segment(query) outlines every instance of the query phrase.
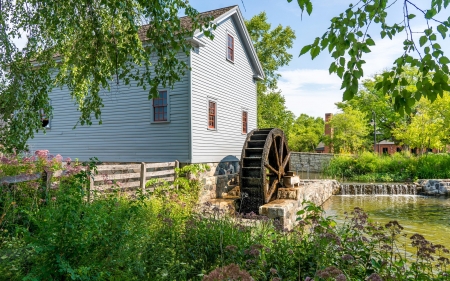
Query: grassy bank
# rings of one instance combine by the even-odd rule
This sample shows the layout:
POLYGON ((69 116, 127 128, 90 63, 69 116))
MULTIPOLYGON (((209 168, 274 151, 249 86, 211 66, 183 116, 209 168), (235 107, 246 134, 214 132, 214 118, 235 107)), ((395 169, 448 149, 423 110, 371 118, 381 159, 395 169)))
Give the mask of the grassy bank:
MULTIPOLYGON (((366 214, 359 208, 354 209, 344 225, 337 227, 333 220, 325 217, 321 208, 305 203, 305 211, 297 214, 302 217, 299 227, 289 232, 282 231, 278 224, 265 218, 249 215, 244 218, 231 218, 212 206, 200 210, 196 204, 198 191, 200 186, 198 181, 181 179, 179 190, 160 188, 152 195, 138 194, 137 198, 131 199, 117 191, 105 196, 98 195, 96 200, 87 203, 84 189, 87 179, 83 173, 61 179, 58 189, 51 190, 47 198, 43 198, 43 184, 39 182, 1 187, 0 205, 2 216, 0 222, 0 280, 274 280, 447 280, 448 251, 441 246, 431 244, 420 236, 407 238, 402 235, 402 227, 395 221, 385 225, 379 225, 369 222, 366 214), (403 253, 404 243, 412 243, 417 250, 417 255, 407 260, 403 253)), ((189 167, 180 173, 188 171, 194 174, 198 167, 189 167)))
POLYGON ((351 181, 374 182, 396 182, 413 181, 419 179, 446 179, 450 178, 450 154, 426 154, 422 156, 414 156, 409 154, 397 153, 393 155, 378 155, 373 153, 365 152, 357 156, 346 155, 336 155, 325 168, 324 172, 328 177, 332 177, 340 180, 351 181))

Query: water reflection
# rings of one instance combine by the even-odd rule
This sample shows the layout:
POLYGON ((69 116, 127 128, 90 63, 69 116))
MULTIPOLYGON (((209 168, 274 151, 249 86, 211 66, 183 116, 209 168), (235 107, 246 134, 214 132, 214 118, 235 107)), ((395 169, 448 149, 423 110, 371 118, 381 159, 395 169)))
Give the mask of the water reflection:
POLYGON ((345 217, 344 212, 351 212, 354 207, 358 206, 368 213, 370 219, 384 224, 392 220, 396 220, 406 229, 404 230, 409 236, 415 233, 419 233, 425 236, 426 239, 436 244, 441 244, 450 249, 450 199, 442 198, 436 198, 408 195, 386 196, 378 195, 376 196, 333 196, 324 204, 324 208, 328 216, 336 216, 337 223, 342 223, 345 217))

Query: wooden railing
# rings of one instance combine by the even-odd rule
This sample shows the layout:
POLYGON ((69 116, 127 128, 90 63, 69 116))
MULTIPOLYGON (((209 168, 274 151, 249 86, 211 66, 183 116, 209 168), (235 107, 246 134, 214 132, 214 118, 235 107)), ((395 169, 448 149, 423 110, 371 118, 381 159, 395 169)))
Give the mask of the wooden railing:
MULTIPOLYGON (((179 164, 178 160, 173 162, 157 163, 125 164, 107 165, 98 165, 96 169, 97 173, 92 172, 90 179, 90 191, 106 191, 115 185, 122 190, 127 191, 135 190, 139 188, 143 191, 153 191, 153 188, 146 190, 145 184, 150 179, 154 179, 154 178, 173 183, 176 177, 175 168, 179 168, 179 164)), ((59 178, 66 175, 66 171, 62 170, 52 172, 47 172, 32 174, 26 174, 14 176, 9 176, 0 178, 0 185, 7 185, 36 180, 43 178, 46 180, 46 190, 50 189, 55 178, 59 178)))
MULTIPOLYGON (((111 182, 115 182, 118 187, 123 190, 134 190, 139 188, 143 191, 147 191, 145 185, 148 180, 156 178, 167 182, 173 183, 176 177, 175 168, 179 168, 179 164, 178 160, 173 162, 157 163, 125 164, 111 165, 101 165, 97 166, 98 174, 90 178, 90 186, 91 190, 97 190, 102 191, 111 188, 111 182)), ((153 191, 153 189, 149 189, 148 191, 153 191)))

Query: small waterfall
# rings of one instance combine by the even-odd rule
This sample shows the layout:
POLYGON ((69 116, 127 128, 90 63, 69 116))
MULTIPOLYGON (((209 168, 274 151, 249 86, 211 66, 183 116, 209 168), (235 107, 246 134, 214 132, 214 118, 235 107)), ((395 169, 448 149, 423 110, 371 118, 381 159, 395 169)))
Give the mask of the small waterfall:
POLYGON ((377 183, 378 184, 366 183, 346 183, 340 185, 340 194, 343 195, 416 195, 417 191, 417 185, 413 183, 411 184, 395 184, 387 183, 383 184, 377 183))

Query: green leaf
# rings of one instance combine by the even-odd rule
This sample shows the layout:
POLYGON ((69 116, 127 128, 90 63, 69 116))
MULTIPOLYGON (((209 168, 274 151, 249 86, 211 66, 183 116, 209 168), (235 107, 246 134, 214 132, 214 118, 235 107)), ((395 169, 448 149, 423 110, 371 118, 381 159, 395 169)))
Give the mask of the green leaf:
POLYGON ((306 4, 306 10, 309 16, 310 15, 311 15, 313 8, 312 4, 309 0, 306 4))
POLYGON ((319 55, 320 51, 320 47, 317 46, 317 47, 312 48, 311 52, 311 56, 313 60, 315 58, 319 55))
POLYGON ((447 56, 443 56, 439 58, 439 63, 444 64, 449 64, 450 62, 449 58, 445 57, 447 56))
POLYGON ((340 57, 339 62, 339 63, 341 66, 345 66, 345 58, 344 57, 340 57))
POLYGON ((334 62, 330 65, 329 70, 329 74, 331 74, 335 72, 337 67, 335 62, 334 62))
POLYGON ((302 48, 299 56, 301 56, 308 52, 312 47, 312 45, 307 45, 302 48))
POLYGON ((338 67, 337 70, 337 75, 342 79, 344 71, 344 67, 338 67))
POLYGON ((386 31, 382 30, 384 31, 381 31, 380 35, 381 33, 381 38, 383 39, 386 35, 386 31))
POLYGON ((409 14, 408 17, 408 19, 412 19, 416 17, 416 15, 414 14, 409 14))
POLYGON ((354 95, 350 89, 348 89, 344 91, 343 96, 343 101, 347 101, 352 99, 354 95))
POLYGON ((442 24, 441 24, 437 26, 437 29, 438 31, 441 35, 444 40, 446 37, 446 33, 448 30, 448 28, 442 24))
POLYGON ((437 11, 433 8, 429 10, 427 10, 427 12, 425 13, 425 17, 426 19, 430 19, 432 18, 436 15, 437 11))
POLYGON ((369 46, 375 46, 375 43, 373 39, 372 38, 368 38, 366 41, 366 44, 369 46))
POLYGON ((421 47, 428 41, 428 38, 425 36, 421 36, 419 40, 419 43, 421 47))

